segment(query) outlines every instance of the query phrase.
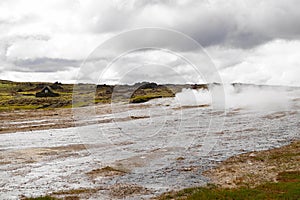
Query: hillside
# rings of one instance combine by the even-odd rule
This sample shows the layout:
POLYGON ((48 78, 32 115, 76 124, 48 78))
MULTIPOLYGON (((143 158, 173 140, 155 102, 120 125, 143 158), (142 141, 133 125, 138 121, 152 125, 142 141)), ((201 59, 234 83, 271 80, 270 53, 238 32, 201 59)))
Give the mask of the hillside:
MULTIPOLYGON (((45 82, 15 82, 4 80, 0 80, 0 111, 7 111, 25 109, 40 109, 63 108, 72 107, 73 91, 74 84, 62 84, 58 82, 53 83, 45 82), (42 91, 44 87, 49 87, 53 93, 59 94, 59 97, 36 97, 36 93, 42 91)), ((155 83, 150 83, 144 82, 142 83, 137 83, 134 85, 120 85, 116 86, 110 85, 103 85, 81 84, 83 87, 83 91, 88 85, 90 89, 88 93, 84 93, 84 95, 92 95, 95 104, 104 103, 110 103, 112 99, 112 94, 114 94, 114 101, 121 101, 133 103, 142 103, 154 98, 173 97, 176 93, 181 91, 184 88, 206 88, 206 85, 174 85, 170 84, 166 85, 159 85, 155 83)), ((83 101, 74 105, 81 107, 91 103, 83 101)))
MULTIPOLYGON (((63 84, 59 82, 52 83, 48 82, 15 82, 4 80, 0 80, 0 112, 3 111, 39 109, 68 108, 75 107, 80 107, 89 105, 116 102, 142 103, 155 98, 174 97, 176 93, 181 92, 183 88, 200 89, 207 89, 211 85, 219 85, 218 83, 206 84, 168 84, 162 85, 148 82, 136 83, 133 85, 108 85, 78 84, 75 88, 73 84, 63 84), (47 87, 54 93, 59 95, 52 97, 36 97, 36 93, 40 92, 47 87), (73 101, 74 90, 75 91, 80 93, 75 94, 80 96, 80 100, 73 101)), ((257 85, 237 83, 233 83, 232 86, 238 91, 244 88, 251 87, 273 89, 271 88, 280 89, 293 89, 292 87, 278 86, 257 85)))

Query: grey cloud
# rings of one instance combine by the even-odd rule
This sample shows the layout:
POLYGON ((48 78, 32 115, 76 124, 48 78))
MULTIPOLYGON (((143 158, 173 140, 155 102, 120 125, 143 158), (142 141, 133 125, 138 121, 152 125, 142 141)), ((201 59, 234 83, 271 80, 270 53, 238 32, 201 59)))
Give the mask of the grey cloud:
POLYGON ((15 66, 13 70, 15 71, 26 72, 52 72, 68 70, 71 68, 78 68, 82 62, 83 61, 77 60, 60 59, 48 58, 38 58, 34 59, 20 59, 13 62, 15 66))
POLYGON ((193 17, 189 18, 188 12, 184 12, 182 16, 186 16, 187 17, 177 24, 174 28, 190 35, 204 46, 217 45, 221 45, 234 46, 240 48, 251 48, 277 38, 286 39, 300 39, 300 14, 297 8, 300 7, 300 1, 265 1, 262 3, 254 1, 251 3, 246 3, 243 8, 240 4, 231 5, 232 7, 224 5, 221 1, 216 1, 220 4, 215 4, 210 8, 206 9, 200 5, 199 12, 193 12, 193 17))
POLYGON ((251 48, 277 38, 288 39, 300 39, 300 12, 296 9, 300 7, 300 1, 288 0, 286 1, 253 1, 236 3, 236 1, 193 1, 183 5, 179 5, 179 1, 166 1, 162 2, 154 1, 144 2, 136 1, 134 9, 128 10, 120 10, 112 7, 104 13, 99 13, 98 17, 99 21, 95 24, 93 30, 97 32, 102 32, 111 31, 118 32, 132 28, 152 26, 156 26, 164 28, 169 28, 177 30, 187 34, 195 39, 203 46, 220 45, 226 45, 244 48, 251 48), (141 19, 142 13, 151 8, 159 14, 170 11, 176 14, 173 17, 174 23, 170 24, 165 24, 159 19, 150 17, 141 19))

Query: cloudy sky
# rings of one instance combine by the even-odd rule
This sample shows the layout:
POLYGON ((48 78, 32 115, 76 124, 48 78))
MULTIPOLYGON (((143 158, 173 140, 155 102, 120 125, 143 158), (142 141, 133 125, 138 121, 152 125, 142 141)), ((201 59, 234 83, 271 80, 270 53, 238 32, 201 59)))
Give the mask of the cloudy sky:
MULTIPOLYGON (((203 0, 111 0, 107 1, 89 0, 0 0, 0 79, 19 81, 51 81, 74 82, 78 81, 78 72, 84 68, 89 68, 88 73, 93 74, 100 62, 92 56, 95 49, 104 42, 125 31, 147 27, 156 27, 179 32, 190 37, 203 46, 204 51, 211 60, 223 82, 237 82, 278 85, 289 85, 300 86, 300 1, 294 0, 203 0)), ((87 79, 110 83, 124 82, 131 83, 142 80, 164 82, 201 82, 200 78, 193 71, 178 55, 185 57, 203 57, 190 48, 188 51, 180 50, 174 53, 160 50, 136 51, 123 56, 107 69, 101 78, 91 76, 87 79)), ((101 52, 101 65, 107 65, 109 54, 101 52)), ((154 38, 156 44, 165 42, 168 38, 158 39, 154 38)), ((201 59, 195 64, 210 66, 201 59)), ((126 43, 134 43, 134 39, 130 41, 126 43)), ((137 38, 144 38, 140 34, 137 38)))

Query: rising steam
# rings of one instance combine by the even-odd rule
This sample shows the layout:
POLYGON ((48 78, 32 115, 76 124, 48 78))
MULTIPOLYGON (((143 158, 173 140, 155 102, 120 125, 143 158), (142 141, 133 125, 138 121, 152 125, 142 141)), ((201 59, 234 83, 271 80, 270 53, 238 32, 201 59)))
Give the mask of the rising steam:
POLYGON ((286 88, 271 87, 249 86, 246 85, 242 86, 224 85, 223 87, 214 85, 207 90, 203 90, 183 89, 182 92, 176 94, 175 101, 182 106, 210 105, 219 106, 225 105, 225 109, 230 109, 241 108, 257 110, 284 110, 289 108, 290 104, 290 91, 286 88), (221 90, 225 91, 222 99, 220 95, 212 95, 213 93, 216 94, 220 92, 221 90))

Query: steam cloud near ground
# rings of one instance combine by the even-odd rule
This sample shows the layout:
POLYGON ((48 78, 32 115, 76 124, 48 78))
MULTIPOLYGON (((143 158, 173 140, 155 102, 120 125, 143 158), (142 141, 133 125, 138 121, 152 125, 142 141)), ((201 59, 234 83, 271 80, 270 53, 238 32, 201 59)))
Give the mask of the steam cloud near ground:
POLYGON ((235 87, 232 85, 225 85, 223 86, 213 86, 208 89, 210 90, 203 90, 183 89, 182 92, 176 94, 175 101, 182 106, 213 105, 213 107, 216 107, 230 109, 234 109, 239 108, 255 110, 285 110, 289 108, 291 100, 290 91, 286 89, 282 88, 261 87, 253 86, 235 87), (224 89, 224 95, 220 92, 224 89))

